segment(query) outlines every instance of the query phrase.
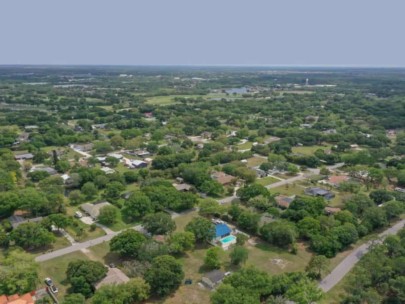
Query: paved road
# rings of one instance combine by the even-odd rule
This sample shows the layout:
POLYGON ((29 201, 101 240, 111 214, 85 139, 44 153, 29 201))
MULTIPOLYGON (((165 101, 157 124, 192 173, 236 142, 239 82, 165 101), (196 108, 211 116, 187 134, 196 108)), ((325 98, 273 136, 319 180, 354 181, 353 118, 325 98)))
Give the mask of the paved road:
MULTIPOLYGON (((67 254, 87 248, 93 246, 97 245, 110 240, 115 236, 121 232, 122 231, 117 231, 119 232, 114 232, 95 239, 91 240, 81 243, 75 243, 74 245, 64 248, 47 253, 36 257, 34 261, 41 262, 46 261, 67 254)), ((141 232, 143 229, 141 225, 136 226, 132 228, 141 232)))
MULTIPOLYGON (((371 241, 367 243, 360 246, 351 252, 333 271, 320 282, 319 287, 325 292, 327 292, 335 286, 355 265, 361 258, 365 254, 369 251, 370 245, 376 242, 371 241)), ((380 239, 379 242, 383 239, 388 235, 395 234, 404 227, 405 220, 402 220, 396 224, 383 232, 384 233, 379 234, 380 239)))

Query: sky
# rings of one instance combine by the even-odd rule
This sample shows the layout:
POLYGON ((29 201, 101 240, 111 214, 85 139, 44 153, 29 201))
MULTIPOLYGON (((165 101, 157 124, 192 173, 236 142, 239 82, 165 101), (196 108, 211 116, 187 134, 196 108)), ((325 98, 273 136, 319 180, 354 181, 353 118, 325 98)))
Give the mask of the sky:
POLYGON ((312 66, 370 66, 405 67, 405 42, 404 38, 405 20, 405 0, 243 0, 34 0, 0 0, 0 64, 119 65, 229 65, 312 66))

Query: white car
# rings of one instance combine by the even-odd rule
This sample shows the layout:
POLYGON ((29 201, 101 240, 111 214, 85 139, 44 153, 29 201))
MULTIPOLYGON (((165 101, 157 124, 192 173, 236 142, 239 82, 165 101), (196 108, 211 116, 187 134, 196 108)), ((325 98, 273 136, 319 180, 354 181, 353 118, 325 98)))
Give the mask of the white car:
POLYGON ((48 277, 46 279, 45 277, 44 283, 45 281, 46 285, 50 286, 54 285, 53 284, 52 280, 48 277))

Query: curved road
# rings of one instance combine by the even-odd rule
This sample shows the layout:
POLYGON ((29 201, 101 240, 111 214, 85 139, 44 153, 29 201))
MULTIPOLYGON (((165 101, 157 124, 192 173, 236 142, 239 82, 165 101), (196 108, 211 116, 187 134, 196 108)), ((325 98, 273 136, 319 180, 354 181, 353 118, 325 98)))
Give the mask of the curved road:
POLYGON ((361 257, 368 252, 371 245, 376 243, 381 243, 386 236, 395 234, 404 227, 405 220, 401 220, 393 226, 389 228, 379 235, 379 240, 370 241, 360 246, 351 252, 339 265, 335 267, 333 271, 328 275, 320 282, 319 287, 325 292, 327 292, 335 286, 355 265, 361 258, 361 257))

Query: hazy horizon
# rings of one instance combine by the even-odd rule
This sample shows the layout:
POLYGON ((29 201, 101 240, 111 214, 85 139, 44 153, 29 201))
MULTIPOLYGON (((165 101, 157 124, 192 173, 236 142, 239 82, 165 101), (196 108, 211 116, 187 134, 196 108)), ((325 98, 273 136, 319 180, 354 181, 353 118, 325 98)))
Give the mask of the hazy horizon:
POLYGON ((3 0, 0 5, 3 15, 0 21, 0 30, 3 45, 0 49, 0 65, 133 66, 179 66, 294 67, 329 67, 378 68, 405 67, 405 45, 400 38, 405 24, 402 13, 405 8, 405 3, 395 0, 385 3, 374 0, 360 0, 355 2, 347 0, 335 1, 310 0, 306 1, 291 0, 275 1, 257 0, 253 1, 225 0, 220 2, 211 0, 201 1, 173 0, 140 1, 122 0, 115 1, 101 0, 58 2, 50 0, 3 0))

